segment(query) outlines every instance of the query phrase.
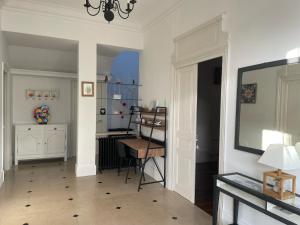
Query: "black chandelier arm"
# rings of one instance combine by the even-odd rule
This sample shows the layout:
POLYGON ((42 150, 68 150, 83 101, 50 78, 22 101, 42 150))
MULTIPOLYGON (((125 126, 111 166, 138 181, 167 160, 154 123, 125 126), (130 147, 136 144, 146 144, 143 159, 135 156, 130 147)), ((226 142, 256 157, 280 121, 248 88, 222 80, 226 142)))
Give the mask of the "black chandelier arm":
POLYGON ((89 6, 90 8, 91 6, 91 8, 96 10, 101 9, 101 5, 104 4, 105 6, 105 0, 101 0, 98 7, 94 7, 90 2, 91 1, 87 0, 87 2, 89 6))
POLYGON ((97 10, 94 14, 89 12, 89 8, 87 8, 87 13, 91 16, 96 16, 100 13, 101 7, 97 8, 97 10))
POLYGON ((132 9, 129 10, 131 11, 126 11, 126 12, 122 10, 120 3, 118 0, 115 1, 116 7, 115 7, 117 10, 119 15, 122 19, 126 19, 129 18, 130 13, 134 8, 134 4, 132 5, 132 9))
POLYGON ((119 1, 120 0, 116 0, 115 3, 115 4, 114 8, 118 10, 119 11, 124 14, 128 14, 127 10, 126 12, 122 10, 121 5, 119 1))

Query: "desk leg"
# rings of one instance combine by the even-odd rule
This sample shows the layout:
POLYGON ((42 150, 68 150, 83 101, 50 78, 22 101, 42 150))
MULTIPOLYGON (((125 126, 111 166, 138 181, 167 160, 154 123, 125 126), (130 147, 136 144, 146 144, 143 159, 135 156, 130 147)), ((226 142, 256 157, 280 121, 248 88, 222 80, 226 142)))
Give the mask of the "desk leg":
POLYGON ((234 207, 233 210, 233 224, 230 225, 238 225, 238 221, 239 207, 239 201, 236 199, 234 199, 233 206, 234 207))
POLYGON ((102 157, 101 148, 101 141, 99 137, 98 139, 98 143, 99 157, 99 171, 102 175, 102 166, 101 161, 102 157))
POLYGON ((217 225, 218 223, 218 213, 219 203, 220 191, 218 187, 217 186, 216 182, 216 178, 214 178, 214 194, 213 203, 212 220, 212 225, 217 225))

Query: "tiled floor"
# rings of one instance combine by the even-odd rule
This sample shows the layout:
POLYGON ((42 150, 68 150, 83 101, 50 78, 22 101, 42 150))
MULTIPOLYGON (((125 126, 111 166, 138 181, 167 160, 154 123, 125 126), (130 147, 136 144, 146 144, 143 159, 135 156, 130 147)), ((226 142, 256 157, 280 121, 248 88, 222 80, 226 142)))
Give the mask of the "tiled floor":
POLYGON ((175 193, 165 190, 158 184, 145 186, 141 192, 137 192, 137 178, 133 173, 128 183, 124 184, 124 172, 118 177, 115 170, 103 172, 105 173, 90 177, 76 178, 74 172, 74 161, 69 161, 68 163, 54 161, 50 162, 37 163, 22 165, 7 174, 5 183, 0 190, 0 225, 7 225, 114 225, 207 225, 211 224, 211 217, 189 202, 175 193))

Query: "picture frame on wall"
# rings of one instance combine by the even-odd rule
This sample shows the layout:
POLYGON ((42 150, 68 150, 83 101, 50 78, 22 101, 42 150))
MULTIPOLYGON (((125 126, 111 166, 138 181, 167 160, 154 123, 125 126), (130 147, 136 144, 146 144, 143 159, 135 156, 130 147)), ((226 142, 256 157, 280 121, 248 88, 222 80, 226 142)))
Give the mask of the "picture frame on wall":
POLYGON ((242 85, 241 90, 241 103, 244 104, 256 104, 257 90, 257 83, 253 83, 251 84, 246 84, 242 85))
POLYGON ((82 96, 85 97, 94 97, 94 82, 82 81, 81 86, 82 96))

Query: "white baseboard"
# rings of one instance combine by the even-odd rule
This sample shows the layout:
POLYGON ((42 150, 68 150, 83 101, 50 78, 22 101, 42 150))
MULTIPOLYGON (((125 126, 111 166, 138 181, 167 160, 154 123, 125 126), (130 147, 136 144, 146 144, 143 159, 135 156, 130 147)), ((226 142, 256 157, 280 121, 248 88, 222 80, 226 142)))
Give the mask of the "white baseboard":
POLYGON ((96 175, 96 165, 80 165, 76 164, 76 175, 77 177, 90 176, 96 175))
POLYGON ((4 182, 4 172, 2 169, 0 172, 0 188, 4 182))

